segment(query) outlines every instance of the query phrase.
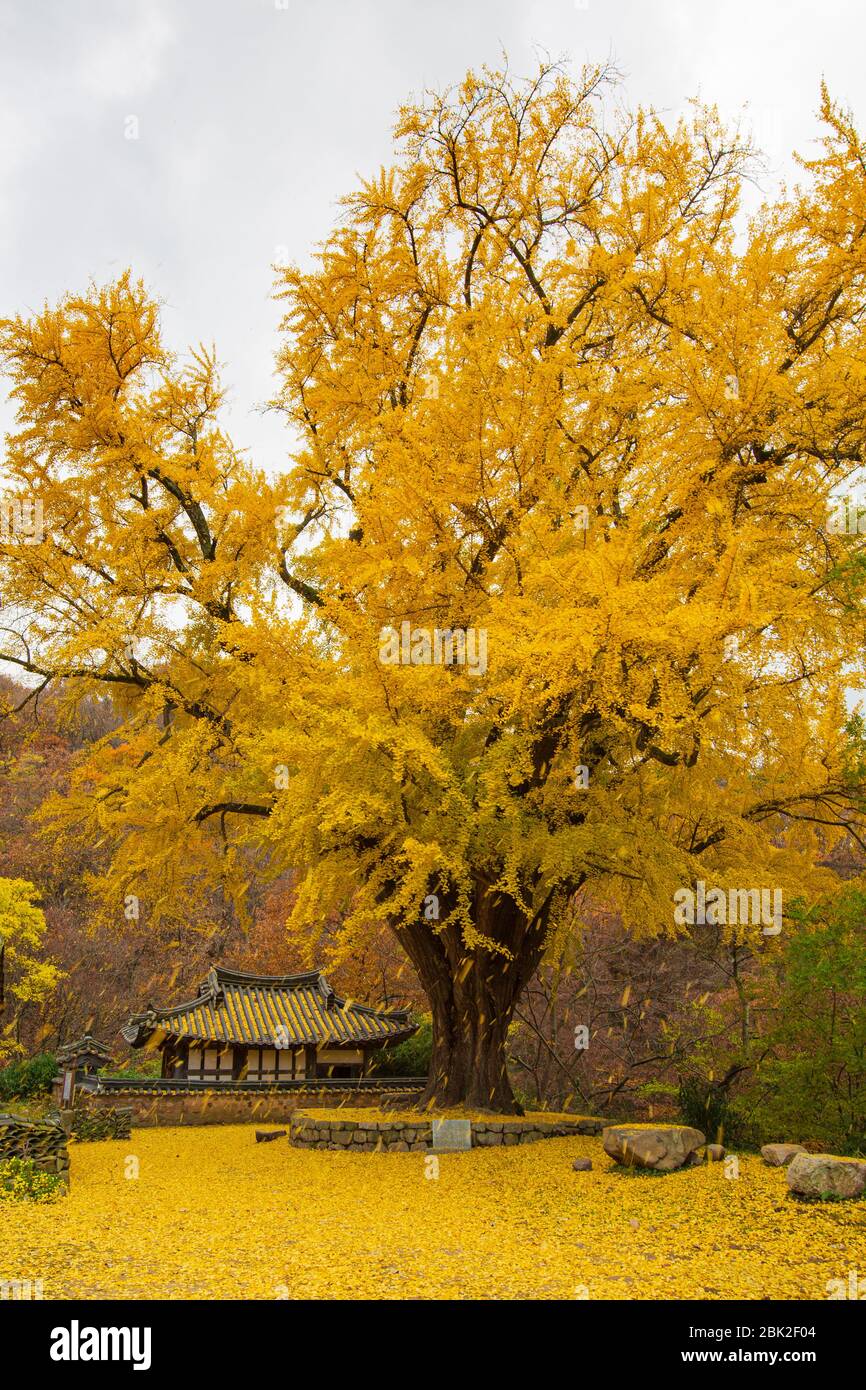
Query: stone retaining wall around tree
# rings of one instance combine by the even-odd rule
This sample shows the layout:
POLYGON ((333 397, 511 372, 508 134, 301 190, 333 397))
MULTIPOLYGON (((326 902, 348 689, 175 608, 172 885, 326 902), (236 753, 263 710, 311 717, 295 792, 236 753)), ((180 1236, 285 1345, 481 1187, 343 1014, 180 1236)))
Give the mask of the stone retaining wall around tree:
MULTIPOLYGON (((394 1120, 321 1116, 298 1113, 289 1124, 289 1141, 294 1147, 362 1151, 438 1152, 439 1146, 434 1146, 432 1119, 413 1120, 403 1117, 394 1120)), ((514 1119, 470 1121, 471 1147, 486 1147, 531 1143, 545 1138, 600 1134, 607 1121, 593 1117, 576 1117, 572 1120, 545 1121, 536 1119, 514 1119)))

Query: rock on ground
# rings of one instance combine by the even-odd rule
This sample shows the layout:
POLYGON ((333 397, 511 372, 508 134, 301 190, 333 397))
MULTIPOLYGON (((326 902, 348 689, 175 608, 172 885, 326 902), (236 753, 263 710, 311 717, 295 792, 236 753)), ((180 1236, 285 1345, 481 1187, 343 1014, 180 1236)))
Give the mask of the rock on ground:
POLYGON ((700 1166, 705 1163, 718 1162, 724 1159, 727 1152, 723 1145, 712 1143, 693 1151, 687 1161, 689 1166, 700 1166))
POLYGON ((761 1156, 769 1166, 787 1166, 796 1154, 807 1152, 803 1146, 795 1143, 770 1143, 761 1147, 761 1156))
POLYGON ((591 1159, 587 1158, 578 1158, 573 1161, 572 1166, 573 1170, 579 1172, 592 1170, 593 1165, 591 1159))
POLYGON ((804 1151, 794 1155, 787 1168, 787 1180, 789 1188, 799 1195, 823 1198, 830 1196, 842 1198, 853 1198, 861 1196, 866 1190, 866 1160, 850 1159, 825 1155, 813 1155, 804 1151))
POLYGON ((689 1159, 691 1154, 706 1143, 705 1134, 689 1126, 668 1125, 650 1126, 626 1126, 607 1127, 603 1133, 603 1146, 606 1152, 620 1164, 666 1172, 681 1168, 689 1159))

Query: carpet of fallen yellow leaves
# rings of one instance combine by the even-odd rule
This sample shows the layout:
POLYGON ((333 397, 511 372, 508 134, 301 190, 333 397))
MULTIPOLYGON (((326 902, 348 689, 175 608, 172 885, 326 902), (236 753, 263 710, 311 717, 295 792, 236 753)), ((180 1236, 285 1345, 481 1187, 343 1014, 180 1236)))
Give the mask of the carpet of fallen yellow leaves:
POLYGON ((425 1154, 336 1152, 292 1149, 285 1140, 256 1145, 253 1126, 135 1130, 131 1140, 72 1145, 72 1193, 53 1205, 0 1204, 0 1279, 43 1279, 45 1298, 271 1299, 316 1298, 624 1299, 827 1298, 827 1281, 866 1271, 866 1202, 804 1205, 788 1196, 784 1170, 767 1168, 758 1157, 742 1157, 737 1179, 725 1178, 722 1164, 660 1176, 633 1176, 615 1168, 596 1138, 570 1138, 438 1156, 438 1172, 425 1154), (577 1155, 592 1158, 594 1171, 575 1174, 570 1165, 577 1155))

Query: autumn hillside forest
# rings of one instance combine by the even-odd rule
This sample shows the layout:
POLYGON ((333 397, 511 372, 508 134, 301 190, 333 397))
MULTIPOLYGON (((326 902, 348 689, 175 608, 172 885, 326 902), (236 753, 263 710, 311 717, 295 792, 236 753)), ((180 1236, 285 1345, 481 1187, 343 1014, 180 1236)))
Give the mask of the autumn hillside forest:
POLYGON ((116 1067, 144 1071, 159 1061, 120 1040, 120 1025, 151 1001, 187 1000, 213 965, 280 975, 321 966, 341 998, 410 1011, 419 1026, 401 1074, 430 1073, 419 1104, 514 1116, 525 1110, 682 1121, 748 1150, 789 1137, 838 1155, 866 1150, 866 733, 856 709, 864 685, 866 562, 857 496, 866 445, 866 144, 831 90, 814 91, 816 141, 792 185, 767 192, 751 139, 697 101, 678 119, 634 105, 614 68, 544 63, 527 79, 498 66, 408 100, 398 113, 391 162, 343 189, 329 235, 300 263, 273 267, 280 324, 268 409, 285 424, 285 456, 274 469, 232 441, 225 414, 233 367, 211 346, 170 341, 160 295, 135 264, 0 321, 0 360, 16 416, 5 446, 0 504, 0 933, 5 949, 1 1060, 10 1064, 49 1054, 88 1031, 112 1046, 116 1067))

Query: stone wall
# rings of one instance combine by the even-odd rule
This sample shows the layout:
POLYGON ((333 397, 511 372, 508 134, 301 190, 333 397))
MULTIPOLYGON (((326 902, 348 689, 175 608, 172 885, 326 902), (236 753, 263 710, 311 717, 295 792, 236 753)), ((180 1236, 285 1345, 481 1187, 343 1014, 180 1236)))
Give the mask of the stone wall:
MULTIPOLYGON (((320 1116, 303 1113, 295 1116, 289 1125, 289 1141, 294 1147, 362 1151, 435 1152, 432 1119, 412 1119, 405 1116, 392 1120, 368 1117, 320 1116)), ((547 1121, 537 1118, 470 1121, 471 1147, 479 1147, 525 1144, 548 1138, 576 1135, 599 1135, 607 1122, 599 1117, 577 1117, 547 1121)))
POLYGON ((32 1121, 26 1118, 10 1114, 0 1114, 0 1162, 14 1157, 31 1159, 39 1170, 60 1175, 65 1185, 69 1186, 69 1160, 66 1133, 62 1125, 53 1120, 32 1121))
MULTIPOLYGON (((135 1087, 107 1092, 77 1090, 75 1104, 92 1113, 121 1106, 132 1111, 131 1122, 134 1127, 227 1124, 287 1124, 298 1109, 376 1107, 395 1100, 394 1090, 366 1090, 362 1093, 324 1088, 320 1091, 255 1091, 227 1090, 215 1085, 194 1090, 163 1092, 135 1087)), ((409 1095, 403 1098, 403 1105, 412 1103, 409 1095)))
POLYGON ((133 1114, 132 1106, 118 1106, 90 1107, 79 1098, 73 1110, 68 1112, 72 1137, 80 1141, 88 1142, 112 1139, 126 1139, 130 1137, 133 1114))

